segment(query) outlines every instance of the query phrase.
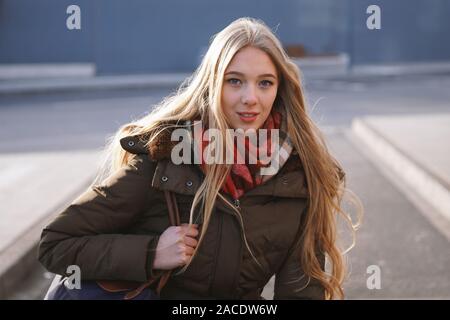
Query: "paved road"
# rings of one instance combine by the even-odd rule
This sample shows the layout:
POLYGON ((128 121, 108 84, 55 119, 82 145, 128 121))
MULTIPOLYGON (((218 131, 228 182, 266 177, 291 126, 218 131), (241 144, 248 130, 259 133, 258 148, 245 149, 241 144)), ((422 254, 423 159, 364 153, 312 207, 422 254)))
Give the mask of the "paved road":
MULTIPOLYGON (((450 76, 412 76, 401 79, 397 78, 363 79, 359 81, 324 81, 306 82, 309 104, 315 105, 312 115, 315 120, 325 131, 331 148, 347 170, 350 188, 361 197, 366 210, 363 226, 357 236, 356 248, 348 255, 353 271, 346 286, 347 297, 352 299, 367 298, 450 298, 450 256, 448 248, 448 240, 433 227, 419 210, 410 203, 405 196, 380 173, 361 149, 353 143, 349 128, 352 118, 369 114, 437 113, 450 112, 450 76), (367 269, 372 264, 381 268, 381 290, 370 290, 366 287, 367 269)), ((0 153, 64 150, 95 149, 102 145, 106 135, 111 133, 124 123, 145 113, 152 104, 160 100, 169 90, 139 91, 53 95, 35 95, 16 97, 0 98, 0 153)), ((37 266, 36 271, 12 298, 39 299, 49 282, 48 275, 37 266)))

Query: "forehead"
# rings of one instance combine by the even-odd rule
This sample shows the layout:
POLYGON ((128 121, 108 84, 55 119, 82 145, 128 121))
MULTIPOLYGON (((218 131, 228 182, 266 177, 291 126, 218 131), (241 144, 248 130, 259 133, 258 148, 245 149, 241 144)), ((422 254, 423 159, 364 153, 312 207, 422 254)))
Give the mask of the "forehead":
POLYGON ((242 73, 246 75, 257 75, 267 73, 273 73, 276 77, 276 67, 267 53, 260 49, 253 47, 244 47, 237 52, 226 69, 225 73, 232 71, 237 71, 242 73))

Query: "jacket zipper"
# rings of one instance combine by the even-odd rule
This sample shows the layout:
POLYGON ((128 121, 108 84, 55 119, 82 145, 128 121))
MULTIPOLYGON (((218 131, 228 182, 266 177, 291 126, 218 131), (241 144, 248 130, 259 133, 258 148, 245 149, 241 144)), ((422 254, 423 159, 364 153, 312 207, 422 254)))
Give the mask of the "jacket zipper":
MULTIPOLYGON (((233 204, 227 199, 227 195, 221 194, 219 190, 218 196, 220 196, 232 209, 239 214, 234 213, 234 214, 238 220, 240 226, 241 232, 241 237, 244 237, 243 232, 244 234, 244 228, 241 216, 241 208, 239 199, 232 199, 233 204)), ((214 260, 215 261, 214 265, 213 276, 210 288, 209 289, 210 295, 212 295, 212 287, 215 281, 217 270, 217 263, 220 244, 219 242, 216 252, 214 260)), ((219 239, 221 239, 221 235, 223 226, 223 217, 221 214, 219 224, 219 239)), ((197 167, 199 173, 201 178, 205 177, 204 173, 197 167)), ((234 283, 237 285, 239 273, 235 276, 234 283)))
POLYGON ((238 199, 234 199, 230 196, 226 194, 223 194, 219 192, 219 194, 232 209, 233 207, 233 210, 240 214, 241 212, 240 213, 241 206, 240 208, 241 201, 238 199))
MULTIPOLYGON (((242 239, 245 239, 245 232, 240 209, 241 209, 240 204, 241 204, 239 199, 233 199, 233 204, 229 201, 228 200, 226 195, 222 195, 223 199, 228 203, 230 207, 232 207, 234 211, 235 211, 239 214, 237 216, 236 214, 234 215, 238 218, 241 229, 241 235, 242 239)), ((244 195, 241 199, 246 196, 244 195)))
MULTIPOLYGON (((224 195, 219 193, 223 199, 232 209, 238 213, 239 214, 233 213, 237 219, 240 226, 241 234, 241 238, 244 237, 243 232, 244 234, 244 229, 242 220, 241 215, 240 199, 234 199, 232 200, 233 204, 227 199, 227 195, 224 195)), ((239 272, 235 275, 234 280, 234 287, 238 288, 237 287, 238 281, 240 275, 239 272)), ((233 295, 233 299, 237 298, 237 292, 236 289, 233 295)), ((239 264, 240 265, 241 265, 242 259, 239 264)), ((238 270, 240 270, 240 266, 239 266, 238 270)), ((241 253, 242 255, 242 250, 241 253)))

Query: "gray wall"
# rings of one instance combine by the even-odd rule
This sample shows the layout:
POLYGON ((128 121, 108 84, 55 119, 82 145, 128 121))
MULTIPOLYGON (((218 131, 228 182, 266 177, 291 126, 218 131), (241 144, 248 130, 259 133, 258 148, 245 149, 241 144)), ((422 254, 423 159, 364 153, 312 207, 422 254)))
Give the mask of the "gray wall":
POLYGON ((450 43, 447 39, 450 28, 450 2, 445 0, 269 0, 230 0, 226 1, 206 0, 171 0, 159 1, 137 0, 0 0, 0 63, 71 62, 95 62, 99 74, 166 72, 190 72, 197 66, 202 49, 208 45, 210 37, 238 17, 250 16, 262 19, 274 29, 284 44, 302 43, 310 53, 322 53, 349 52, 352 56, 352 62, 357 64, 389 63, 415 61, 433 61, 450 60, 450 43), (382 29, 374 31, 366 29, 366 7, 371 4, 380 4, 382 12, 382 29), (78 4, 81 8, 82 30, 67 30, 65 24, 67 16, 66 9, 69 4, 78 4))

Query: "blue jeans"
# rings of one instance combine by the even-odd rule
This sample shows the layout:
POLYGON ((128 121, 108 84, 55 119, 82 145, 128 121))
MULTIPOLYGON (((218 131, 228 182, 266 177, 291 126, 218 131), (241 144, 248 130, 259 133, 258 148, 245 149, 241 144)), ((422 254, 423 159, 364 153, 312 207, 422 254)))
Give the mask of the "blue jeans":
MULTIPOLYGON (((67 278, 62 278, 57 284, 56 286, 50 288, 46 295, 45 300, 123 300, 127 291, 119 292, 108 292, 103 289, 94 281, 89 281, 87 280, 81 281, 81 289, 69 289, 66 285, 67 278)), ((150 288, 145 288, 139 295, 131 300, 159 300, 160 298, 154 290, 150 288)))

